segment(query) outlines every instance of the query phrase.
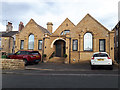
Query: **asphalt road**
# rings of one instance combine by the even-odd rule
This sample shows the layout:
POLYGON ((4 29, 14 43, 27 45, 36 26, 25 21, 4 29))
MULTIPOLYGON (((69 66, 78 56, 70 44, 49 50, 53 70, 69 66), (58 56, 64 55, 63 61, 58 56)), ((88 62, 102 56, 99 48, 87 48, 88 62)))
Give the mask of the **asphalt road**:
POLYGON ((3 81, 2 85, 4 85, 1 87, 6 88, 118 88, 118 79, 117 75, 88 75, 82 74, 84 75, 80 74, 67 74, 63 73, 65 74, 47 74, 49 75, 45 74, 31 75, 22 75, 8 74, 4 74, 3 77, 3 81))
POLYGON ((54 65, 48 64, 47 68, 43 66, 46 66, 47 65, 42 64, 40 68, 38 64, 36 67, 35 65, 31 65, 26 67, 26 70, 4 70, 2 74, 2 87, 5 88, 118 88, 118 77, 119 77, 117 68, 115 68, 112 70, 101 69, 91 70, 90 69, 85 67, 84 64, 80 69, 79 66, 75 65, 68 65, 67 67, 63 65, 54 65), (59 66, 56 68, 54 67, 59 66))

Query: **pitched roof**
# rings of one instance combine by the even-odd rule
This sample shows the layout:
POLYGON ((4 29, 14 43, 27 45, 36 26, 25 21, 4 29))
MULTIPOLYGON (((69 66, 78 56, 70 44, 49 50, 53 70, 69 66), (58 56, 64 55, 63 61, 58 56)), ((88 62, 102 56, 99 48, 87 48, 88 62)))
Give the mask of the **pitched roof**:
MULTIPOLYGON (((40 31, 41 30, 45 33, 51 34, 47 29, 39 25, 32 19, 27 23, 31 23, 31 22, 35 23, 35 26, 36 24, 39 29, 40 27, 40 31)), ((25 27, 24 26, 24 28, 25 28, 25 27)))
POLYGON ((0 37, 3 37, 1 36, 7 33, 5 32, 0 32, 0 37))
POLYGON ((10 37, 16 34, 17 33, 19 32, 17 31, 10 31, 8 32, 0 32, 0 36, 3 37, 10 37))
POLYGON ((115 26, 112 31, 114 31, 119 27, 120 29, 120 21, 118 21, 118 22, 115 26))
POLYGON ((110 31, 108 29, 99 22, 88 13, 77 25, 78 26, 86 17, 90 17, 91 18, 102 27, 107 31, 110 31))
POLYGON ((47 29, 39 25, 38 26, 43 32, 51 34, 47 29))
POLYGON ((60 31, 61 32, 63 30, 60 29, 62 25, 66 24, 64 23, 70 24, 74 27, 75 26, 73 22, 70 21, 70 19, 66 18, 58 28, 54 31, 53 35, 54 35, 60 31))

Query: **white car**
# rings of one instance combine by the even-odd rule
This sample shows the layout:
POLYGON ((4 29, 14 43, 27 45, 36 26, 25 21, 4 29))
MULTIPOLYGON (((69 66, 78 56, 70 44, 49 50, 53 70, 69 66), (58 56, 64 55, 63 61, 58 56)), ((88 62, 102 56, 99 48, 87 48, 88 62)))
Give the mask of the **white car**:
POLYGON ((98 65, 101 66, 109 66, 109 69, 113 69, 112 62, 112 60, 109 55, 105 52, 98 52, 94 53, 91 59, 91 69, 94 69, 96 65, 97 67, 98 65))

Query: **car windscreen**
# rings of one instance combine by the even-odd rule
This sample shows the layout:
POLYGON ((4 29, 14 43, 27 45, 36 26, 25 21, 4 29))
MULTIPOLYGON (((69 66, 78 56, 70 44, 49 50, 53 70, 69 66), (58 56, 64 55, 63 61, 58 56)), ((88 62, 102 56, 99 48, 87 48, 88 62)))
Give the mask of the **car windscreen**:
POLYGON ((103 53, 98 53, 100 54, 94 54, 93 57, 108 57, 108 55, 103 53))
POLYGON ((30 53, 30 54, 35 55, 39 55, 39 52, 35 51, 31 52, 30 53))

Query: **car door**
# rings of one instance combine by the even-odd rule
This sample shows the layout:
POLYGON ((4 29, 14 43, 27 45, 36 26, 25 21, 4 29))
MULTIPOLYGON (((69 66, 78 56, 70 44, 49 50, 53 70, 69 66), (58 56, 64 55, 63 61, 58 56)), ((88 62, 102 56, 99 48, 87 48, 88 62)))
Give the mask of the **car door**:
POLYGON ((16 54, 16 59, 23 59, 23 53, 25 52, 21 51, 18 51, 16 54))

